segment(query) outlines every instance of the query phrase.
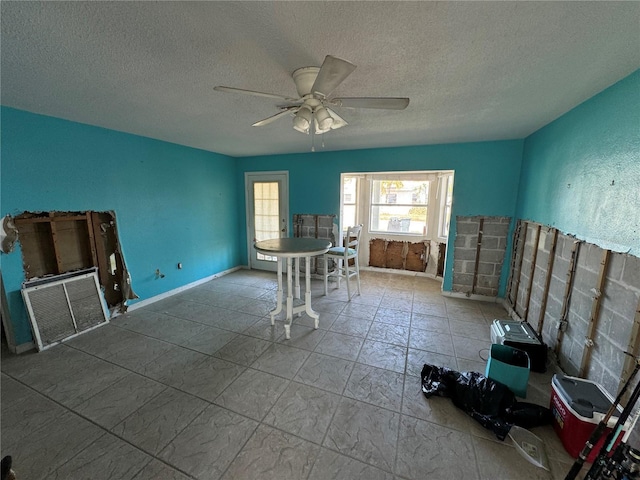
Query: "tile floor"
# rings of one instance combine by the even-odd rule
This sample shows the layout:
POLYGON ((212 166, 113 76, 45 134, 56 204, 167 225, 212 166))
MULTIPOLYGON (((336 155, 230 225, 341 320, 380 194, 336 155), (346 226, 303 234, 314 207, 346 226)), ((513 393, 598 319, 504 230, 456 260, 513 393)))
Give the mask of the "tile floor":
MULTIPOLYGON (((362 294, 347 302, 345 285, 324 297, 322 282, 313 280, 313 307, 322 314, 318 331, 307 316, 294 319, 291 340, 284 340, 282 320, 272 327, 267 313, 275 304, 275 274, 241 270, 113 319, 113 322, 46 351, 15 356, 3 351, 1 383, 2 412, 1 425, 2 455, 12 454, 19 479, 225 479, 275 480, 382 479, 561 479, 572 463, 550 426, 532 430, 545 441, 552 472, 532 466, 517 453, 508 439, 502 443, 443 398, 425 399, 421 392, 419 374, 424 363, 483 372, 489 344, 489 324, 495 318, 507 318, 501 306, 440 296, 440 283, 429 278, 368 271, 362 271, 362 294)), ((531 373, 527 401, 548 405, 551 375, 531 373)))

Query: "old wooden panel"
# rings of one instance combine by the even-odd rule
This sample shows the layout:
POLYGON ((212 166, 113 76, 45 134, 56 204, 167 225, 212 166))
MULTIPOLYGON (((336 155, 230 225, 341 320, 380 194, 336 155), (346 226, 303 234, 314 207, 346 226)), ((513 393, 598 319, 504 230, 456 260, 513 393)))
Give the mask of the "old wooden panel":
POLYGON ((387 268, 404 269, 404 258, 403 251, 405 247, 406 242, 396 241, 388 241, 386 249, 385 262, 387 268))
POLYGON ((428 253, 427 245, 423 242, 419 242, 417 243, 410 243, 408 246, 408 250, 406 258, 406 270, 414 271, 419 272, 424 272, 426 268, 428 253))
POLYGON ((386 247, 386 241, 382 239, 372 239, 369 244, 370 252, 369 265, 375 267, 379 267, 383 268, 387 265, 385 263, 386 253, 385 254, 386 247))
POLYGON ((56 221, 55 225, 57 234, 57 246, 62 265, 62 271, 71 271, 94 266, 93 257, 91 250, 90 238, 86 218, 81 220, 63 221, 56 221))
POLYGON ((48 274, 54 274, 58 273, 55 253, 53 244, 51 228, 49 223, 22 223, 18 220, 15 221, 18 228, 26 279, 41 277, 48 274))

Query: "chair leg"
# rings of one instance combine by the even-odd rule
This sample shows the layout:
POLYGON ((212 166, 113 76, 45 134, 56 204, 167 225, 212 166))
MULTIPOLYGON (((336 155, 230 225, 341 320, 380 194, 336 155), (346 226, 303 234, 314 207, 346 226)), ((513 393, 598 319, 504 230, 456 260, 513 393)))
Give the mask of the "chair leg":
POLYGON ((344 273, 347 285, 348 299, 349 302, 351 299, 351 294, 350 277, 349 264, 349 260, 345 258, 344 263, 344 273))
POLYGON ((359 272, 359 264, 357 256, 356 256, 354 261, 355 263, 355 267, 357 282, 357 291, 358 295, 361 295, 360 277, 359 272))
POLYGON ((324 290, 325 296, 328 296, 328 274, 329 276, 328 267, 328 262, 329 260, 326 254, 323 256, 324 260, 324 290))

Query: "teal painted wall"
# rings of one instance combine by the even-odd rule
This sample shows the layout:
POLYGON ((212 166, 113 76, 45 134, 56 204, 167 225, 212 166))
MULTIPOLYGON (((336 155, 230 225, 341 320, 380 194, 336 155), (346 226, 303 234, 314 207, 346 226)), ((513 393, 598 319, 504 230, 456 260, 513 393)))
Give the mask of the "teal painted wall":
MULTIPOLYGON (((226 156, 155 140, 2 107, 1 112, 1 172, 0 215, 16 215, 26 211, 108 211, 115 210, 123 253, 132 278, 134 290, 143 300, 239 265, 241 250, 246 242, 238 236, 237 174, 235 160, 226 156), (156 280, 154 272, 159 268, 166 278, 156 280), (177 262, 183 263, 183 270, 177 270, 177 262)), ((0 255, 1 266, 17 344, 31 341, 29 323, 19 290, 24 279, 20 245, 11 254, 0 255)))
POLYGON ((518 217, 553 226, 564 232, 605 248, 640 256, 640 69, 528 137, 524 144, 523 162, 517 211, 518 217))
MULTIPOLYGON (((239 170, 238 180, 239 204, 244 204, 244 172, 289 170, 290 214, 299 213, 339 214, 340 202, 340 174, 348 172, 404 171, 415 170, 455 170, 452 217, 459 215, 514 216, 522 154, 523 140, 504 141, 344 151, 237 158, 239 170)), ((451 291, 453 263, 452 255, 447 255, 443 290, 451 291)), ((455 223, 452 222, 447 251, 452 253, 455 236, 455 223)), ((246 216, 243 210, 240 237, 246 239, 246 216)), ((503 296, 508 272, 504 268, 500 291, 503 296)), ((246 247, 242 253, 242 263, 248 263, 246 247)))

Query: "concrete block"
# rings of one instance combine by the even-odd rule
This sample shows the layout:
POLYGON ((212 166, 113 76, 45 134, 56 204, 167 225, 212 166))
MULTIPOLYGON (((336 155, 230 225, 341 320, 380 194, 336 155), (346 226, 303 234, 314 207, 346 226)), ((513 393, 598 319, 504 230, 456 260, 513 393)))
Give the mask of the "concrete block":
POLYGON ((485 251, 481 249, 479 258, 481 262, 486 262, 499 264, 501 265, 504 259, 504 252, 497 250, 491 250, 485 251))
POLYGON ((462 248, 455 248, 454 253, 454 259, 457 260, 475 260, 476 253, 476 249, 462 248))
POLYGON ((505 250, 507 245, 507 238, 505 237, 500 237, 498 243, 498 249, 505 250))
POLYGON ((593 296, 593 292, 590 291, 597 287, 598 279, 598 274, 585 268, 585 266, 579 264, 575 272, 573 279, 573 289, 593 296))
POLYGON ((454 243, 454 247, 460 247, 464 248, 470 246, 466 243, 469 237, 466 235, 456 235, 456 237, 454 243))
POLYGON ((456 225, 456 234, 477 234, 479 227, 479 222, 462 222, 458 221, 456 225))
POLYGON ((506 236, 508 232, 508 224, 487 224, 486 221, 483 225, 483 235, 494 236, 506 236))
POLYGON ((463 274, 454 272, 454 274, 453 283, 456 284, 466 286, 472 286, 473 282, 473 275, 471 274, 463 274))
POLYGON ((627 288, 621 284, 608 280, 605 282, 604 293, 602 300, 602 307, 608 308, 625 318, 633 319, 638 303, 639 293, 631 289, 627 288))
MULTIPOLYGON (((611 312, 610 316, 609 328, 606 336, 611 339, 611 341, 623 349, 627 348, 633 324, 633 320, 620 315, 615 312, 611 312)), ((610 311, 606 309, 608 314, 610 311)))
MULTIPOLYGON (((482 239, 481 248, 484 249, 498 249, 499 239, 499 237, 487 236, 483 236, 482 239)), ((476 241, 477 243, 477 238, 476 241)))
POLYGON ((478 267, 478 274, 487 275, 495 275, 496 273, 496 264, 492 263, 483 262, 479 262, 478 267))
POLYGON ((475 290, 475 294, 493 297, 497 295, 497 289, 494 288, 482 287, 477 286, 475 290))
POLYGON ((634 288, 640 292, 640 258, 630 255, 625 255, 625 259, 624 268, 622 275, 622 281, 629 286, 634 288))
POLYGON ((619 280, 622 278, 622 274, 626 258, 628 255, 620 253, 615 252, 611 252, 609 259, 609 264, 607 272, 607 277, 612 280, 619 280))
POLYGON ((583 267, 592 272, 598 273, 600 271, 603 252, 603 249, 593 244, 587 243, 583 243, 580 247, 579 255, 578 260, 578 265, 583 267))
POLYGON ((495 288, 497 288, 499 283, 499 278, 494 276, 478 275, 477 278, 477 285, 484 287, 495 288))
POLYGON ((464 270, 464 266, 465 262, 461 260, 454 260, 454 273, 465 273, 464 270))

